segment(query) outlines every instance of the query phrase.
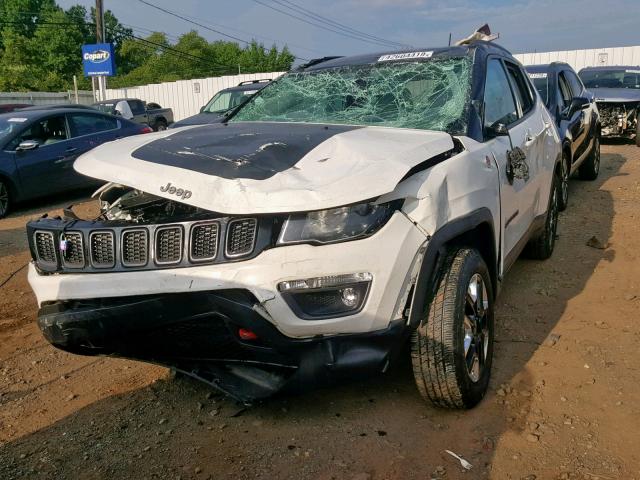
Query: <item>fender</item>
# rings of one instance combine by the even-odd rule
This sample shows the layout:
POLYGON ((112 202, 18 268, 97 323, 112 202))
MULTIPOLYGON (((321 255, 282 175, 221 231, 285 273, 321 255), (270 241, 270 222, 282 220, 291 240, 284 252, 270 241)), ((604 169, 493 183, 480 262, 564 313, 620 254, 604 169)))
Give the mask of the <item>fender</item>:
MULTIPOLYGON (((486 207, 481 207, 462 217, 452 220, 440 228, 429 238, 425 255, 417 278, 410 310, 408 325, 412 328, 417 328, 422 320, 423 308, 427 299, 435 294, 436 282, 435 274, 445 255, 447 243, 465 233, 471 231, 483 223, 490 225, 493 240, 492 247, 495 243, 494 220, 490 210, 486 207)), ((491 273, 494 292, 497 292, 497 252, 494 251, 493 265, 488 261, 488 266, 491 273)))

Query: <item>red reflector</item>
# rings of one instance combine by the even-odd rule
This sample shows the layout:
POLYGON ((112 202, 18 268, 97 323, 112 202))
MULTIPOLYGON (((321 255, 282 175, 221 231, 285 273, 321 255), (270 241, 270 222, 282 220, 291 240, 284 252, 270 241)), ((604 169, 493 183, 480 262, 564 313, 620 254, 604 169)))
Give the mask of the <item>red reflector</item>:
POLYGON ((239 328, 238 333, 239 337, 243 340, 257 340, 258 336, 252 331, 243 328, 239 328))
POLYGON ((147 127, 142 128, 140 131, 141 134, 150 133, 154 132, 153 131, 153 129, 147 126, 147 127))

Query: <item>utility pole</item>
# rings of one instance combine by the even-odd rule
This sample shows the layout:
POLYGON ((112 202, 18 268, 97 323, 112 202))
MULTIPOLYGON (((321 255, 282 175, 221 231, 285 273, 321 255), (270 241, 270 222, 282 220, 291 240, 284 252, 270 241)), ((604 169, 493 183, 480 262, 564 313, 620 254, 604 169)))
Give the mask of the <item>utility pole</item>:
MULTIPOLYGON (((103 4, 103 0, 96 0, 95 14, 96 20, 96 39, 97 43, 103 43, 105 39, 104 12, 103 4)), ((100 100, 106 100, 106 76, 99 76, 97 80, 98 80, 98 86, 100 93, 100 100)))

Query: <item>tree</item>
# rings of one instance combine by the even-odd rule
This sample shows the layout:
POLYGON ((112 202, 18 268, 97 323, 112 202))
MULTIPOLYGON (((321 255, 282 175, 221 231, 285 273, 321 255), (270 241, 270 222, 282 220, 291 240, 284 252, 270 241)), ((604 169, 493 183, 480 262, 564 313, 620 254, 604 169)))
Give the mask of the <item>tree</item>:
MULTIPOLYGON (((83 6, 75 5, 66 10, 59 7, 54 0, 0 0, 0 90, 20 91, 31 90, 56 91, 72 89, 74 75, 78 76, 80 88, 89 88, 90 82, 82 74, 81 45, 96 42, 95 27, 95 8, 89 11, 83 6)), ((104 13, 105 40, 114 44, 116 61, 117 75, 109 80, 110 86, 120 87, 237 73, 239 69, 245 73, 289 70, 295 58, 286 47, 279 51, 274 44, 269 50, 254 40, 243 48, 235 42, 219 41, 209 42, 194 30, 181 35, 173 45, 164 33, 155 32, 143 39, 135 37, 132 30, 123 26, 110 10, 104 13)))

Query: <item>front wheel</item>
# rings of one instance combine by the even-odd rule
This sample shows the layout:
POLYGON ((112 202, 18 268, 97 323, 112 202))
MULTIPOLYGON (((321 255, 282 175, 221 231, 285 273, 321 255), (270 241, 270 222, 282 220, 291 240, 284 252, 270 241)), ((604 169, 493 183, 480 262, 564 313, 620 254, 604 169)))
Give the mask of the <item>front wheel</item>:
POLYGON ((488 269, 482 257, 476 250, 469 248, 457 248, 449 251, 438 273, 439 282, 437 293, 426 310, 423 320, 411 338, 411 353, 414 376, 419 391, 423 398, 440 407, 463 409, 474 407, 484 397, 489 383, 493 351, 494 324, 493 311, 493 291, 488 269))
POLYGON ((166 123, 162 121, 158 121, 155 125, 155 131, 162 131, 167 130, 167 125, 166 123))
POLYGON ((11 203, 11 198, 8 185, 4 180, 0 179, 0 218, 5 217, 8 213, 10 209, 11 203))
POLYGON ((597 179, 599 173, 600 161, 600 142, 599 137, 595 137, 593 146, 591 152, 588 157, 579 168, 579 175, 582 180, 589 180, 591 181, 597 179))

